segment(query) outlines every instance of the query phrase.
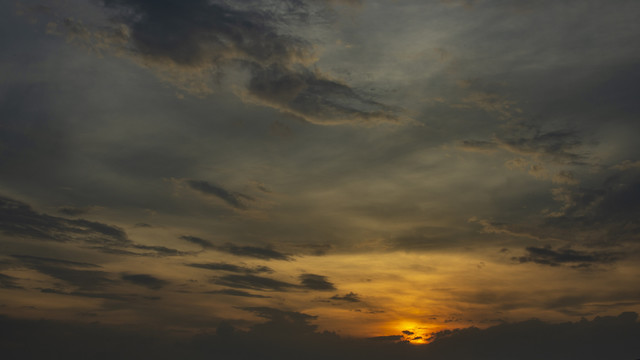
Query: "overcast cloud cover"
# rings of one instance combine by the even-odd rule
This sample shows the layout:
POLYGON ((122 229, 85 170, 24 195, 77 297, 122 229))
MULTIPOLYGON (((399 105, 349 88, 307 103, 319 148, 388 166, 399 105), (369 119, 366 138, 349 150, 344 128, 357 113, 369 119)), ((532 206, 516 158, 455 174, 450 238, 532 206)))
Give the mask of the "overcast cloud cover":
POLYGON ((20 0, 0 3, 0 324, 2 358, 176 358, 261 358, 604 359, 639 359, 640 265, 640 121, 640 49, 635 44, 640 34, 637 1, 336 0, 166 0, 20 0))

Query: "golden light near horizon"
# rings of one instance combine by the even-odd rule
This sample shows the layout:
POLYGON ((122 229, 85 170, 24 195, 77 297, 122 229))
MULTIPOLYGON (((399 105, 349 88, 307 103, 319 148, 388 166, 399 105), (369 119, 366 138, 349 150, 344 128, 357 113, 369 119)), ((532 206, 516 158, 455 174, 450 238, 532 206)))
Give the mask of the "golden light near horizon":
MULTIPOLYGON (((640 47, 629 46, 640 36, 640 1, 568 1, 382 0, 172 0, 16 0, 0 2, 0 35, 0 58, 0 329, 76 328, 78 346, 110 342, 84 341, 91 329, 105 333, 158 334, 160 355, 148 359, 174 358, 164 345, 201 333, 196 350, 185 344, 189 359, 231 358, 286 359, 297 349, 350 349, 362 359, 390 358, 381 348, 426 358, 459 360, 440 350, 440 344, 470 351, 489 334, 496 350, 535 339, 511 331, 518 326, 541 336, 565 358, 584 358, 562 350, 582 348, 590 328, 639 334, 640 222, 640 113, 636 93, 640 93, 640 47), (571 329, 568 340, 551 330, 559 323, 571 329), (233 356, 235 348, 249 351, 245 356, 233 356)), ((62 343, 28 330, 3 332, 18 339, 12 349, 37 349, 62 343)), ((638 358, 640 352, 600 358, 638 358)), ((336 358, 320 352, 299 358, 336 358)), ((613 348, 618 337, 601 345, 613 348)))

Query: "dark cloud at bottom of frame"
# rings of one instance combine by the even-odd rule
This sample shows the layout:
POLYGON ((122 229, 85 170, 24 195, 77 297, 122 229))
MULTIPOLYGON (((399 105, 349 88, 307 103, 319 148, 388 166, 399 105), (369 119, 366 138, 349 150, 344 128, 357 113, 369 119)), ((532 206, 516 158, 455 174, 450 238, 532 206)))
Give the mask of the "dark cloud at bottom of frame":
POLYGON ((264 307, 244 308, 267 321, 255 325, 247 331, 236 329, 227 321, 221 322, 218 329, 191 337, 177 336, 173 333, 149 329, 111 326, 98 323, 85 324, 43 320, 26 320, 0 316, 0 328, 5 346, 0 350, 4 359, 34 359, 54 357, 68 359, 104 358, 137 359, 141 357, 159 359, 189 358, 194 359, 224 358, 245 359, 379 359, 399 358, 404 359, 462 359, 466 358, 502 360, 573 359, 593 360, 608 359, 636 359, 640 354, 640 325, 637 313, 623 313, 618 316, 597 317, 593 319, 554 324, 536 320, 502 324, 485 329, 470 327, 422 335, 432 343, 421 345, 410 345, 403 341, 403 335, 382 335, 373 339, 359 339, 342 337, 332 332, 319 332, 312 323, 317 318, 307 314, 264 307))

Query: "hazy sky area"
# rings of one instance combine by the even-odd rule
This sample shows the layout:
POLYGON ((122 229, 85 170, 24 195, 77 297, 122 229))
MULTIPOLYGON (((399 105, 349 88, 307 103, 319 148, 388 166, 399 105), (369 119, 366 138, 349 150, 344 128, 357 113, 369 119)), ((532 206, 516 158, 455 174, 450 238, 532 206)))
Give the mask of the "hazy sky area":
POLYGON ((272 359, 640 359, 640 140, 640 1, 339 0, 22 0, 0 2, 0 357, 86 359, 272 359))

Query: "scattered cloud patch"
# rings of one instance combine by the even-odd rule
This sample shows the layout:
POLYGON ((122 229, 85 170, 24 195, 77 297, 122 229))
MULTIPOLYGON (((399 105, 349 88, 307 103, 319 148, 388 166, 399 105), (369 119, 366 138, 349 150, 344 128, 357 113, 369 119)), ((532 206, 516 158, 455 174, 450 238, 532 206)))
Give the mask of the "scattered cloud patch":
POLYGON ((583 268, 590 267, 597 264, 610 264, 620 259, 620 254, 616 254, 602 251, 578 251, 567 248, 555 250, 550 247, 526 247, 527 255, 519 257, 513 257, 513 260, 523 263, 527 263, 531 262, 537 264, 553 266, 568 265, 574 268, 583 268))
POLYGON ((348 292, 350 293, 341 296, 336 294, 330 298, 332 300, 348 302, 353 303, 361 302, 359 295, 353 292, 348 292))
POLYGON ((257 294, 253 294, 245 291, 234 289, 224 289, 220 290, 216 290, 204 292, 207 294, 218 294, 225 295, 242 297, 255 298, 269 298, 271 297, 257 294))
POLYGON ((221 262, 215 262, 211 263, 190 263, 185 265, 192 267, 216 271, 225 271, 229 272, 249 274, 266 273, 273 273, 273 269, 265 266, 248 267, 221 262))
POLYGON ((165 280, 160 279, 148 274, 124 274, 120 277, 124 280, 133 284, 146 287, 150 289, 157 290, 169 284, 169 282, 165 280))
POLYGON ((186 180, 186 183, 190 188, 206 195, 211 195, 218 198, 233 208, 240 210, 246 210, 247 208, 246 202, 255 200, 251 197, 240 193, 227 190, 217 185, 209 183, 210 182, 199 180, 186 180))
POLYGON ((324 291, 336 290, 334 284, 327 280, 327 277, 325 276, 313 274, 301 274, 299 277, 303 288, 311 290, 324 291))

